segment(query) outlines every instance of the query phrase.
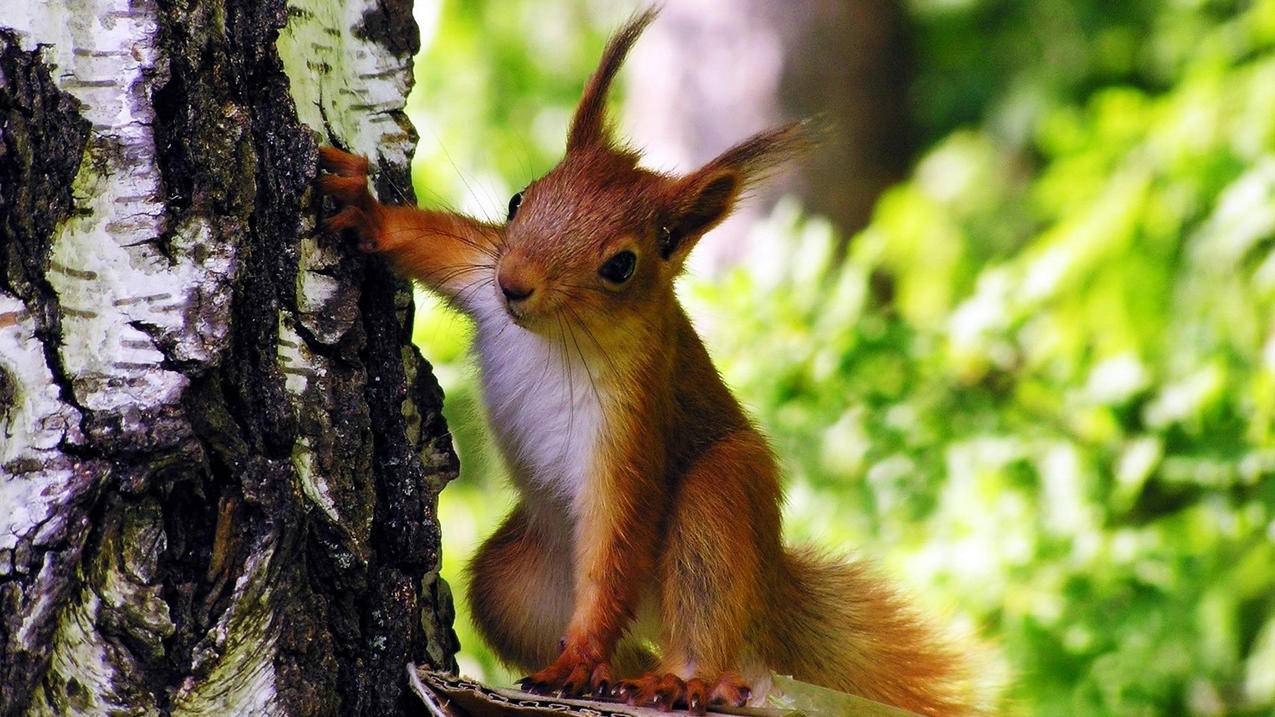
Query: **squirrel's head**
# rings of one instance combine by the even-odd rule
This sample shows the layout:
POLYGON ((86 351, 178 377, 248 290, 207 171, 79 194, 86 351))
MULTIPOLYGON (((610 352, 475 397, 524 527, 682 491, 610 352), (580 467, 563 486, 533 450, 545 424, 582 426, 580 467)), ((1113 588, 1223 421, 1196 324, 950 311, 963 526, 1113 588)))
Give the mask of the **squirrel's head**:
POLYGON ((569 130, 566 153, 560 164, 511 198, 497 270, 497 283, 511 315, 528 328, 554 325, 561 317, 623 331, 632 322, 646 322, 671 299, 673 283, 693 247, 704 234, 723 220, 748 188, 764 177, 767 171, 809 145, 809 133, 804 122, 793 123, 762 132, 729 149, 694 172, 680 177, 638 167, 639 154, 615 142, 608 130, 604 109, 608 90, 628 51, 659 11, 652 9, 634 17, 609 41, 599 65, 586 86, 569 130))

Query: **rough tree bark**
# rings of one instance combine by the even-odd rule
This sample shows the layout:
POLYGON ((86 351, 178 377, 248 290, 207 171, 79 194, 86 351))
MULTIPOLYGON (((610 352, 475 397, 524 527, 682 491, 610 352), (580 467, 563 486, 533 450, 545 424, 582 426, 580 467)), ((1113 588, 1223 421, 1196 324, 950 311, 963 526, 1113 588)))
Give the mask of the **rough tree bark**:
POLYGON ((439 575, 436 494, 457 469, 431 370, 410 344, 411 292, 382 266, 315 232, 315 143, 328 140, 380 160, 379 192, 410 199, 407 161, 415 136, 402 113, 418 37, 406 0, 89 0, 7 3, 0 17, 0 714, 393 714, 407 712, 405 663, 451 667, 455 650, 450 596, 439 575))

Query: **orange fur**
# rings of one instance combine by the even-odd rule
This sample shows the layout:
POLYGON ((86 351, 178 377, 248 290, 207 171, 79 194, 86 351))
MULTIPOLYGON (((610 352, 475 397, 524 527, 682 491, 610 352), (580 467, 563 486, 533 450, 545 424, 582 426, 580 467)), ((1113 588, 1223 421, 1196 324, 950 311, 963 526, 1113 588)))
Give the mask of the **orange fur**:
POLYGON ((503 659, 534 672, 523 684, 537 691, 604 694, 702 713, 709 702, 743 703, 772 670, 930 715, 976 714, 965 658, 865 565, 786 549, 781 542, 781 483, 771 450, 722 381, 674 293, 673 282, 698 239, 726 216, 745 188, 809 142, 805 125, 793 124, 758 134, 687 176, 675 177, 639 168, 636 153, 615 145, 606 133, 602 110, 608 88, 626 53, 655 13, 647 12, 628 24, 610 43, 576 113, 563 162, 525 189, 516 212, 505 225, 484 224, 455 214, 379 204, 366 191, 366 161, 325 147, 320 188, 342 207, 327 226, 356 234, 364 248, 387 254, 399 270, 441 293, 474 317, 490 417, 522 501, 470 564, 472 609, 481 633, 503 659), (532 391, 570 412, 565 427, 558 416, 541 414, 532 400, 515 406, 521 391, 532 391), (636 643, 651 620, 661 655, 654 659, 636 643), (604 269, 631 253, 628 275, 604 269), (583 437, 573 431, 576 411, 590 422, 583 437), (564 386, 570 397, 545 391, 544 385, 564 386), (561 454, 546 452, 541 444, 561 446, 561 454))
POLYGON ((342 205, 342 209, 325 221, 326 228, 331 232, 352 231, 358 234, 363 250, 384 253, 399 270, 422 282, 453 302, 463 299, 464 293, 490 280, 483 268, 496 256, 500 235, 498 227, 449 212, 427 211, 418 208, 386 205, 375 200, 368 191, 367 160, 329 147, 321 147, 320 166, 330 174, 321 175, 318 181, 320 190, 342 205))

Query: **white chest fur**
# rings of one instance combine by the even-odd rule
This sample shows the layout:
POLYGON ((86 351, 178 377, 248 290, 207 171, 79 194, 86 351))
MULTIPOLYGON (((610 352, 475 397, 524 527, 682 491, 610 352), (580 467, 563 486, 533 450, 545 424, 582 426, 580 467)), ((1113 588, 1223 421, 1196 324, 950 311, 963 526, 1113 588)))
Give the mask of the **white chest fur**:
POLYGON ((518 484, 534 490, 550 490, 570 505, 575 505, 590 474, 603 428, 602 387, 597 381, 596 371, 587 366, 575 340, 569 335, 540 335, 512 324, 506 316, 479 322, 476 344, 485 404, 492 429, 518 484))

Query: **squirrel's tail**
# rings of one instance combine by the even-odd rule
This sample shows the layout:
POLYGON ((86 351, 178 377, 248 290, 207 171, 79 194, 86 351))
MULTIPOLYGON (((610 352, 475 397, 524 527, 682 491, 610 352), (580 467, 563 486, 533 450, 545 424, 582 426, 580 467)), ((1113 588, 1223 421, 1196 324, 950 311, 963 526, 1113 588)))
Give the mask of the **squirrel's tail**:
POLYGON ((801 680, 889 704, 927 716, 982 715, 989 710, 975 682, 975 667, 971 660, 982 648, 957 649, 954 643, 912 609, 868 563, 827 559, 810 550, 788 548, 784 553, 780 576, 780 609, 768 617, 771 627, 761 646, 762 656, 772 670, 801 680))

